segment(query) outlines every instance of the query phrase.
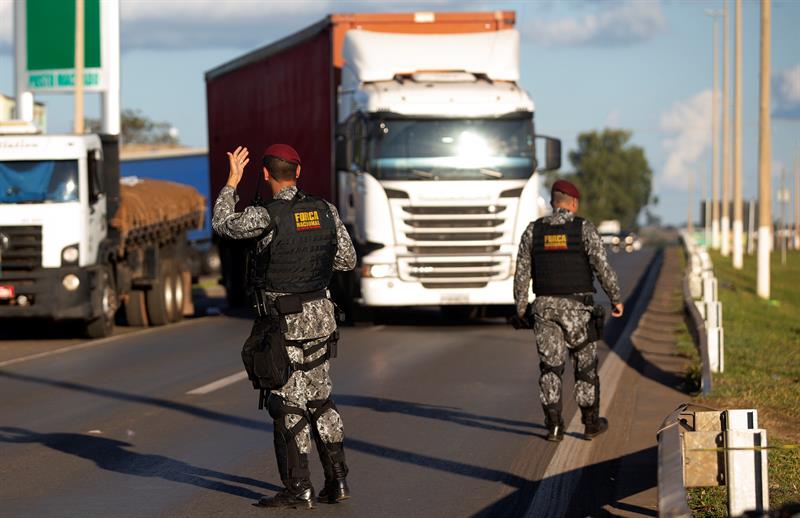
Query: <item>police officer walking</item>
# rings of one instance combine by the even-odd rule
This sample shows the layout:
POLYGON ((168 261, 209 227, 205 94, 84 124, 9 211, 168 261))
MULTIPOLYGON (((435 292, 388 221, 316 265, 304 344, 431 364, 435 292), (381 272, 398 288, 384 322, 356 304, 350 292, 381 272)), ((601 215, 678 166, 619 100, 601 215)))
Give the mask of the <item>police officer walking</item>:
POLYGON ((334 356, 338 337, 335 308, 327 289, 334 271, 346 271, 355 268, 356 256, 352 242, 334 206, 321 198, 304 193, 296 186, 301 170, 301 158, 292 147, 284 144, 273 144, 263 154, 263 175, 273 191, 273 200, 263 205, 251 205, 242 212, 235 212, 236 188, 249 161, 247 148, 239 147, 229 155, 229 180, 215 201, 212 225, 217 234, 228 238, 253 240, 254 246, 248 269, 248 281, 257 317, 241 352, 248 374, 255 387, 262 389, 261 405, 268 390, 266 406, 274 422, 274 443, 280 477, 286 488, 270 498, 264 497, 255 505, 270 508, 312 508, 315 495, 310 479, 308 455, 313 436, 324 470, 325 484, 319 495, 320 502, 335 503, 350 497, 346 477, 348 472, 343 447, 343 422, 331 397, 332 384, 329 374, 329 358, 334 356))
POLYGON ((552 214, 530 223, 521 237, 514 282, 514 294, 518 323, 527 318, 530 284, 536 297, 533 304, 533 326, 540 362, 540 399, 543 406, 549 441, 562 441, 564 433, 562 410, 562 378, 567 350, 572 358, 575 381, 574 395, 581 412, 585 439, 590 440, 608 429, 608 419, 599 416, 600 392, 597 364, 597 341, 602 338, 603 307, 593 305, 593 275, 597 276, 613 307, 612 316, 619 317, 624 313, 617 276, 609 264, 601 238, 592 222, 574 215, 578 210, 580 195, 578 189, 569 181, 559 180, 552 185, 551 196, 552 214))

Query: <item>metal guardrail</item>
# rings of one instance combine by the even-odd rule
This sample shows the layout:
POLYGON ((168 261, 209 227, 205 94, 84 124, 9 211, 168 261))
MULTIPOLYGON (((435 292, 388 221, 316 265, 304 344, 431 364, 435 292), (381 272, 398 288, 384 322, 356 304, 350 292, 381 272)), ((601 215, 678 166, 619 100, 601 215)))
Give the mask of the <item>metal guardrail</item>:
POLYGON ((753 409, 741 409, 720 411, 696 405, 682 404, 667 417, 658 433, 658 470, 659 516, 672 518, 693 516, 688 505, 687 487, 728 486, 728 511, 730 516, 754 515, 761 516, 769 509, 767 470, 767 432, 758 427, 757 411, 753 409))

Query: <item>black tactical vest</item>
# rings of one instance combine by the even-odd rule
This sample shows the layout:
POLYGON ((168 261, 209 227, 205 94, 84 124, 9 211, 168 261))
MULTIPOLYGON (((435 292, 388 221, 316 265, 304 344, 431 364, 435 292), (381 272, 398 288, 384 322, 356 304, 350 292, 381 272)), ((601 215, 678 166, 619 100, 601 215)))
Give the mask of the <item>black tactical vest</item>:
POLYGON ((582 237, 583 218, 575 217, 572 221, 559 225, 551 225, 540 219, 534 223, 533 234, 532 274, 533 284, 533 292, 537 295, 566 295, 580 293, 594 292, 593 275, 582 237))
POLYGON ((255 288, 278 293, 304 293, 327 288, 332 277, 334 260, 337 249, 336 229, 333 215, 327 204, 323 199, 300 192, 291 200, 273 200, 266 205, 270 218, 270 224, 262 236, 266 236, 270 231, 274 231, 272 241, 259 253, 255 254, 255 263, 250 271, 252 284, 255 288))

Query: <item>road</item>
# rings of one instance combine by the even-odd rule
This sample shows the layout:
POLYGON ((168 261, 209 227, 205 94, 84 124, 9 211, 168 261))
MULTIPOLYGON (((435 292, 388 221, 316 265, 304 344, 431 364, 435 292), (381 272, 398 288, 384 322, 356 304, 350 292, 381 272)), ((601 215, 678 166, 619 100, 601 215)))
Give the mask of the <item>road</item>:
MULTIPOLYGON (((246 380, 229 379, 241 371, 239 349, 251 326, 249 319, 215 315, 146 331, 126 330, 113 338, 93 342, 25 337, 17 331, 12 339, 0 342, 0 516, 263 516, 265 511, 249 505, 260 497, 280 489, 272 449, 271 423, 266 413, 257 411, 257 396, 246 380)), ((524 514, 558 446, 547 442, 537 393, 538 361, 531 332, 515 331, 498 318, 466 323, 444 323, 436 310, 408 310, 393 324, 344 328, 333 372, 336 404, 344 417, 352 499, 341 505, 317 505, 317 516, 513 516, 524 514)), ((626 296, 630 295, 654 255, 646 249, 634 254, 611 254, 626 296)), ((565 376, 566 423, 577 408, 571 401, 571 375, 565 376)), ((318 489, 323 485, 318 459, 312 458, 313 481, 318 489)), ((570 429, 567 434, 577 436, 582 429, 570 429)))

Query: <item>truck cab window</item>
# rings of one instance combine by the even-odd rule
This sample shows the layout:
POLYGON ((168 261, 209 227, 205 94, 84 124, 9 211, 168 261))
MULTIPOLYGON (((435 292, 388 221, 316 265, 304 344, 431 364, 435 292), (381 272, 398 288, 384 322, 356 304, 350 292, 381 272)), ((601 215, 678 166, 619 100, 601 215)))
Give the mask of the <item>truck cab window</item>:
POLYGON ((365 158, 366 148, 366 124, 363 118, 359 117, 354 117, 351 121, 350 125, 352 148, 352 163, 356 164, 361 172, 366 170, 365 158))

